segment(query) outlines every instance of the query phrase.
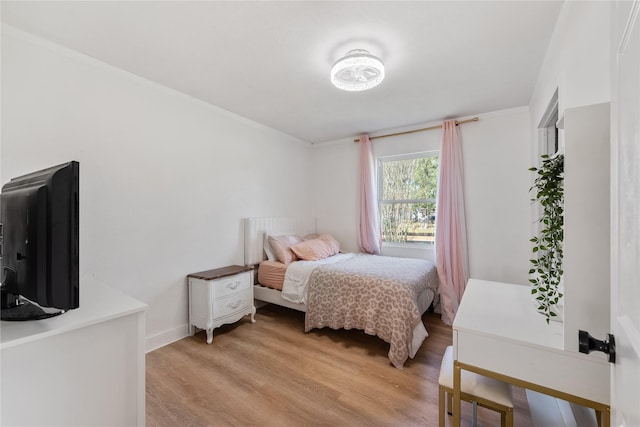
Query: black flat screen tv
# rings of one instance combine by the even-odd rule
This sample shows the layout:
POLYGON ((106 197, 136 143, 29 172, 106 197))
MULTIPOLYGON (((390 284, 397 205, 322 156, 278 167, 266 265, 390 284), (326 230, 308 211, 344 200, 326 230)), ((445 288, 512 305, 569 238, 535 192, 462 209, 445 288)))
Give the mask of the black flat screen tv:
POLYGON ((14 178, 4 185, 0 197, 0 221, 2 225, 0 305, 1 320, 31 320, 51 317, 79 307, 79 162, 72 161, 67 163, 14 178))

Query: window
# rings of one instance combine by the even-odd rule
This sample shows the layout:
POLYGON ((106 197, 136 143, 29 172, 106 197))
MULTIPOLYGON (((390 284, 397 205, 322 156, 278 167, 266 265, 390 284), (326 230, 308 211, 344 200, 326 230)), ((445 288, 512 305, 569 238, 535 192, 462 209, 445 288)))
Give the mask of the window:
POLYGON ((439 163, 438 151, 401 156, 378 158, 378 190, 383 242, 422 245, 434 245, 435 239, 436 195, 439 163))
POLYGON ((559 118, 558 113, 558 91, 557 88, 543 116, 539 125, 540 133, 540 141, 541 143, 540 148, 541 154, 553 155, 558 152, 559 146, 559 130, 557 124, 559 118))
POLYGON ((558 152, 559 140, 558 128, 556 124, 558 120, 558 116, 557 103, 556 108, 554 114, 550 116, 549 121, 543 129, 543 135, 544 145, 543 149, 545 154, 552 155, 558 152))

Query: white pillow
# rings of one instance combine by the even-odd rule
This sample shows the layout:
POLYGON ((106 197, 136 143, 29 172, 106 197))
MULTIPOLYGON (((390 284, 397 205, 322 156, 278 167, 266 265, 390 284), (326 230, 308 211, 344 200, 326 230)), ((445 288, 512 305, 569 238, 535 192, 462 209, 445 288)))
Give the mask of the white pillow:
POLYGON ((273 252, 269 243, 269 234, 265 232, 264 237, 264 242, 263 247, 268 260, 271 261, 276 261, 276 258, 273 252))
POLYGON ((268 260, 271 261, 279 261, 274 251, 269 242, 269 237, 276 237, 282 235, 294 235, 297 233, 291 232, 276 232, 272 230, 264 233, 263 240, 264 238, 263 244, 263 248, 268 260))

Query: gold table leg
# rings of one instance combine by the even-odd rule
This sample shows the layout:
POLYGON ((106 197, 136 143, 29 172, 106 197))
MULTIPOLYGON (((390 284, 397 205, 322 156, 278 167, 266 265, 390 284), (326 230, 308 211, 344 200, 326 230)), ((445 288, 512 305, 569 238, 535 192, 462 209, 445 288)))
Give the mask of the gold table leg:
POLYGON ((460 398, 461 386, 461 369, 459 364, 457 360, 454 360, 453 377, 453 412, 452 427, 460 427, 461 417, 461 402, 460 398))

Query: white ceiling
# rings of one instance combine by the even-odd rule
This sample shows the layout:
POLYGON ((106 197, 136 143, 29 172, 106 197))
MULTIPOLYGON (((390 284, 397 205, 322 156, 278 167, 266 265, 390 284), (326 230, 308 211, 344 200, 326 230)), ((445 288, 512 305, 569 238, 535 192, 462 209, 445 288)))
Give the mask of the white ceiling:
POLYGON ((528 104, 562 2, 542 1, 351 2, 319 1, 274 2, 218 1, 119 1, 23 2, 1 1, 2 21, 123 69, 310 142, 321 142, 389 128, 481 113, 528 104), (337 59, 352 48, 365 48, 382 59, 386 68, 386 78, 379 86, 369 91, 352 93, 336 89, 330 83, 329 70, 337 59))

